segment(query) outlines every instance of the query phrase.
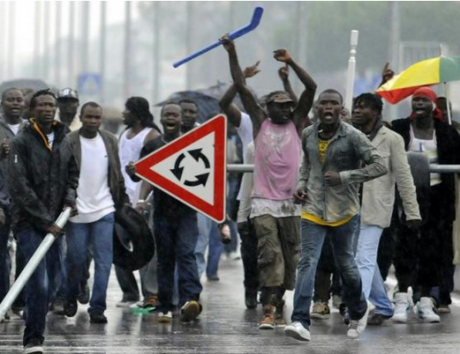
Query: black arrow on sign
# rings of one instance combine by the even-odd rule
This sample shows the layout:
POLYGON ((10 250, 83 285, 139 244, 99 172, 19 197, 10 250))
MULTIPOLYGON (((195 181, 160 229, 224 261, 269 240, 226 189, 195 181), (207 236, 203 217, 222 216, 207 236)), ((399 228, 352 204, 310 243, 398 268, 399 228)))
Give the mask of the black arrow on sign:
POLYGON ((201 185, 206 186, 207 181, 209 176, 209 173, 206 173, 198 175, 194 176, 197 178, 195 181, 187 181, 189 180, 184 181, 184 185, 191 187, 193 187, 201 185))
POLYGON ((200 158, 202 159, 204 163, 206 168, 210 168, 210 163, 206 156, 202 153, 202 149, 200 147, 199 149, 193 150, 188 151, 189 154, 198 162, 200 158))
POLYGON ((185 154, 183 153, 176 159, 174 169, 169 170, 174 174, 176 178, 180 181, 183 173, 184 167, 180 167, 181 162, 185 159, 185 154))

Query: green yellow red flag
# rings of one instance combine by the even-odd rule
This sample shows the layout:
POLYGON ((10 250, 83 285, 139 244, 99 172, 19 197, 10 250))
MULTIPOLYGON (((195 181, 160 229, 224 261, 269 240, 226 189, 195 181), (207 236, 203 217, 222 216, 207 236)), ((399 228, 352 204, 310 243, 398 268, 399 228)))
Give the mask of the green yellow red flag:
POLYGON ((414 64, 378 88, 376 92, 382 97, 389 102, 395 104, 411 95, 419 88, 425 86, 430 86, 445 82, 460 80, 460 56, 450 57, 444 57, 443 56, 421 61, 414 64))

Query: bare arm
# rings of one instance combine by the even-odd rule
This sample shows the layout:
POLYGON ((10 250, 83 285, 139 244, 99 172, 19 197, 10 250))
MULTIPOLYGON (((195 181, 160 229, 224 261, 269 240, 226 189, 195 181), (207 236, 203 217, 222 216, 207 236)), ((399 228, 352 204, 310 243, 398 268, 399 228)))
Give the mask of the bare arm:
POLYGON ((236 49, 233 42, 227 39, 223 46, 227 50, 229 57, 230 65, 230 69, 233 80, 242 101, 244 107, 251 118, 253 125, 254 131, 254 140, 257 136, 262 123, 265 118, 265 113, 258 103, 256 99, 252 93, 246 85, 242 70, 239 65, 237 56, 236 49))
MULTIPOLYGON (((236 85, 232 84, 229 88, 224 95, 220 98, 219 104, 222 110, 227 116, 228 120, 237 128, 241 125, 241 113, 237 106, 231 103, 234 99, 238 91, 236 85)), ((245 79, 252 77, 259 73, 261 71, 257 68, 260 62, 259 60, 255 65, 248 67, 243 71, 243 75, 245 79)))
POLYGON ((152 129, 146 136, 144 139, 144 141, 143 145, 145 146, 147 142, 148 142, 160 136, 161 135, 156 129, 152 129))
POLYGON ((283 86, 284 90, 288 93, 290 97, 295 103, 296 104, 298 103, 298 99, 291 85, 289 78, 289 67, 286 63, 286 65, 278 69, 278 74, 283 84, 283 86))
POLYGON ((385 83, 393 78, 395 74, 393 70, 389 67, 390 63, 388 62, 387 62, 384 67, 382 73, 382 80, 380 84, 379 83, 379 87, 385 84, 385 83))
POLYGON ((316 83, 307 72, 296 63, 285 49, 281 49, 274 52, 274 58, 277 60, 285 63, 291 67, 305 87, 305 89, 302 93, 298 103, 293 112, 293 120, 300 137, 302 131, 306 126, 311 125, 308 114, 313 104, 317 86, 316 83))
POLYGON ((153 190, 153 186, 149 183, 143 180, 141 183, 139 198, 137 203, 135 207, 135 209, 141 213, 145 211, 149 211, 150 209, 150 204, 146 202, 147 199, 149 195, 153 190))
POLYGON ((224 94, 219 101, 219 105, 223 112, 227 117, 229 122, 235 126, 235 127, 239 127, 241 123, 241 113, 237 106, 234 104, 232 102, 235 96, 236 96, 237 90, 236 86, 233 83, 229 88, 224 94))

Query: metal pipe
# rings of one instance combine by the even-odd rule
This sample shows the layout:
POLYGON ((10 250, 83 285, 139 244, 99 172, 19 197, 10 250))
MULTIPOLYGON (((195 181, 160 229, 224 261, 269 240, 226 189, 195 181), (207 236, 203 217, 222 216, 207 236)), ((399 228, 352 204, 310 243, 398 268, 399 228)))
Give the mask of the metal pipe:
POLYGON ((460 173, 460 165, 444 165, 434 164, 430 164, 430 167, 429 172, 436 173, 460 173))
POLYGON ((50 9, 50 2, 47 1, 43 3, 44 8, 43 11, 43 52, 41 77, 46 83, 51 81, 49 76, 50 66, 50 9))
MULTIPOLYGON (((448 165, 430 164, 430 167, 429 172, 436 173, 460 173, 460 165, 448 165)), ((229 172, 246 173, 252 173, 254 170, 254 165, 252 164, 227 164, 227 171, 229 172)))
MULTIPOLYGON (((15 300, 46 254, 54 242, 56 238, 52 233, 48 233, 19 276, 3 300, 0 305, 0 321, 4 320, 4 316, 15 300)), ((67 207, 60 215, 56 221, 55 224, 62 229, 70 216, 71 212, 71 208, 67 207)))
POLYGON ((56 36, 55 41, 56 50, 55 59, 55 66, 54 70, 55 80, 55 84, 59 87, 61 87, 61 51, 62 53, 61 46, 61 42, 60 38, 61 32, 61 26, 62 6, 61 2, 56 2, 55 11, 56 9, 55 18, 55 32, 56 36))
POLYGON ((75 24, 75 1, 70 1, 69 4, 69 18, 68 25, 69 31, 67 43, 68 45, 67 49, 68 57, 68 63, 67 70, 68 68, 67 86, 74 87, 74 79, 75 81, 74 72, 74 58, 75 24))
POLYGON ((14 63, 15 65, 15 8, 16 4, 13 2, 9 2, 9 12, 8 17, 9 15, 8 23, 9 27, 8 32, 8 43, 7 66, 7 74, 10 78, 14 78, 15 76, 14 72, 15 68, 14 63))
POLYGON ((355 77, 356 63, 356 50, 358 43, 358 37, 359 31, 355 30, 351 31, 350 45, 351 47, 349 60, 348 65, 347 80, 346 93, 345 102, 345 106, 351 113, 352 109, 352 105, 354 86, 355 77))
POLYGON ((153 4, 153 96, 153 103, 158 103, 160 96, 160 90, 161 70, 160 63, 161 37, 160 32, 161 28, 160 23, 161 13, 160 15, 161 7, 161 3, 156 1, 153 4))
POLYGON ((99 71, 101 80, 100 91, 100 103, 103 104, 105 103, 105 90, 106 86, 105 79, 105 70, 106 48, 105 50, 106 44, 106 20, 107 16, 106 15, 107 9, 105 0, 101 2, 100 26, 100 37, 99 60, 99 71))
POLYGON ((81 31, 80 64, 81 62, 80 69, 80 75, 89 72, 89 44, 90 12, 90 2, 83 2, 81 10, 81 31))
POLYGON ((123 92, 124 98, 130 97, 130 79, 131 57, 134 55, 131 51, 131 4, 128 0, 125 4, 125 16, 124 33, 125 37, 124 48, 124 58, 123 65, 124 63, 123 78, 123 92))

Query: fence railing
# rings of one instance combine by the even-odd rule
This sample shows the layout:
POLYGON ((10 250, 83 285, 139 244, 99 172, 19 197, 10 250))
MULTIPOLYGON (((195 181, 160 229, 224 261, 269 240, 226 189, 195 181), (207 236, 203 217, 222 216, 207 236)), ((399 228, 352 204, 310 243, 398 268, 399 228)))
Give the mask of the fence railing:
MULTIPOLYGON (((460 165, 448 165, 430 164, 430 167, 428 172, 445 173, 460 173, 460 165)), ((248 173, 252 173, 254 170, 254 165, 252 164, 228 164, 227 167, 227 172, 248 173)))

